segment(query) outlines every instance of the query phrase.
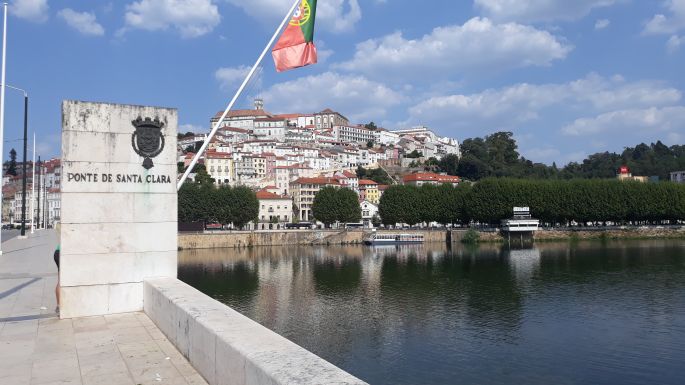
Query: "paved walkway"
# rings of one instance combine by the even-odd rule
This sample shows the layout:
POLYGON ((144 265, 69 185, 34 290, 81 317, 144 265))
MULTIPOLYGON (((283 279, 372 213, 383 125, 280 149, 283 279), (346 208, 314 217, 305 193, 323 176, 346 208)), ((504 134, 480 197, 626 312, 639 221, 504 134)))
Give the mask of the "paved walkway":
POLYGON ((52 257, 56 242, 54 230, 37 231, 27 239, 14 238, 2 243, 2 254, 0 258, 0 384, 5 385, 138 385, 157 384, 194 385, 206 383, 144 313, 132 313, 117 315, 59 320, 55 312, 56 305, 54 291, 57 278, 57 271, 52 257))

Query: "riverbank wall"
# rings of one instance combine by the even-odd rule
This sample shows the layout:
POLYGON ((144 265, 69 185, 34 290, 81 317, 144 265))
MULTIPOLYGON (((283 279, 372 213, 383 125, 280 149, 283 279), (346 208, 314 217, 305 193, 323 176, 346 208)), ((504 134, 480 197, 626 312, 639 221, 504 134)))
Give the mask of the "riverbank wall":
MULTIPOLYGON (((283 231, 218 232, 214 233, 178 233, 178 248, 182 250, 195 249, 230 248, 235 248, 259 246, 311 245, 345 245, 362 244, 365 238, 370 235, 370 231, 354 230, 289 230, 283 231)), ((447 242, 449 234, 445 231, 429 230, 404 230, 400 232, 410 234, 423 234, 425 242, 447 242)), ((378 233, 397 233, 397 230, 391 231, 379 230, 378 233)))
MULTIPOLYGON (((288 230, 284 231, 249 231, 227 232, 197 233, 178 233, 178 249, 183 250, 225 248, 239 248, 261 246, 276 246, 297 245, 304 246, 327 245, 349 245, 362 244, 365 238, 370 235, 370 231, 354 230, 288 230)), ((660 239, 685 238, 685 226, 669 227, 650 226, 650 227, 574 229, 544 229, 534 233, 534 241, 544 242, 577 240, 608 239, 660 239)), ((379 234, 400 232, 411 234, 422 234, 426 242, 461 242, 467 229, 449 230, 377 230, 379 234)), ((507 238, 498 231, 491 231, 479 230, 479 242, 505 242, 507 238)))
MULTIPOLYGON (((570 228, 558 229, 543 229, 534 233, 533 240, 539 242, 547 242, 577 240, 643 239, 672 239, 685 238, 685 226, 668 227, 654 226, 646 226, 642 227, 612 228, 582 228, 574 229, 570 228)), ((500 231, 478 231, 479 235, 479 242, 504 242, 508 239, 500 231)), ((460 242, 468 230, 453 230, 449 237, 452 242, 460 242)))

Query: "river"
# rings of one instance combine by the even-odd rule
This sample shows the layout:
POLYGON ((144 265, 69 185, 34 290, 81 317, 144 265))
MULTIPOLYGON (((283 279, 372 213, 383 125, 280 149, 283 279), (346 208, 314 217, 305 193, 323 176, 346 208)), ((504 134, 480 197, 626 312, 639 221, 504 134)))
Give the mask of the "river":
POLYGON ((343 246, 339 247, 266 247, 246 249, 189 250, 179 252, 179 278, 354 375, 372 384, 683 384, 685 380, 685 240, 543 243, 526 250, 508 249, 500 245, 461 246, 449 248, 442 244, 396 247, 343 246))

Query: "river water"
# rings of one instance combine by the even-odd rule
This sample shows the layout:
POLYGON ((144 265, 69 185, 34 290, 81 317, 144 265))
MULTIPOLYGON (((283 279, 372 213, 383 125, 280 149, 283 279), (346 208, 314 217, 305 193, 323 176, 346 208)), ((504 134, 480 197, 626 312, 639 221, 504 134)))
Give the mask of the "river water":
POLYGON ((348 246, 344 247, 267 247, 237 250, 232 249, 185 251, 179 253, 179 278, 369 383, 375 384, 685 384, 685 241, 622 241, 536 244, 533 249, 513 250, 497 245, 447 247, 441 244, 397 247, 348 246))

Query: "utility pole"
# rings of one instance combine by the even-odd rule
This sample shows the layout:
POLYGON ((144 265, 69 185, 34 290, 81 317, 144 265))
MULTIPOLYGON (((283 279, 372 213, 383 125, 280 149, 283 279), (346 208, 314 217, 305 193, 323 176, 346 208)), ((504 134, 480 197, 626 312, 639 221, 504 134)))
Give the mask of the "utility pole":
MULTIPOLYGON (((43 210, 43 229, 47 229, 47 224, 49 209, 48 211, 47 192, 47 181, 45 177, 44 176, 43 187, 43 200, 44 198, 43 205, 44 209, 43 210)), ((47 169, 45 174, 46 176, 47 174, 47 169)))
MULTIPOLYGON (((2 61, 1 68, 0 81, 3 85, 0 89, 0 165, 3 157, 4 129, 5 91, 5 86, 4 88, 6 73, 6 52, 7 30, 7 11, 8 3, 4 2, 3 6, 4 10, 3 27, 2 61)), ((0 187, 0 224, 2 221, 2 206, 3 198, 1 185, 0 187)), ((3 167, 0 167, 0 185, 2 184, 3 176, 3 167)), ((1 245, 2 243, 0 238, 0 255, 2 255, 1 245)))
POLYGON ((36 164, 35 155, 36 157, 35 150, 35 132, 34 130, 33 138, 33 142, 32 165, 32 183, 31 202, 30 206, 31 218, 31 234, 35 233, 34 232, 35 226, 35 213, 34 209, 35 199, 35 172, 36 164))
POLYGON ((38 165, 37 169, 38 175, 37 181, 38 185, 37 189, 38 193, 37 206, 37 211, 36 216, 37 222, 36 226, 40 229, 40 200, 41 202, 40 196, 41 180, 40 176, 41 170, 41 164, 40 155, 38 158, 38 165))
POLYGON ((25 238, 26 211, 26 199, 27 177, 27 132, 28 122, 27 124, 28 116, 28 95, 25 91, 24 96, 24 118, 23 153, 23 162, 22 166, 23 170, 22 187, 23 185, 22 194, 22 213, 21 236, 25 238))

